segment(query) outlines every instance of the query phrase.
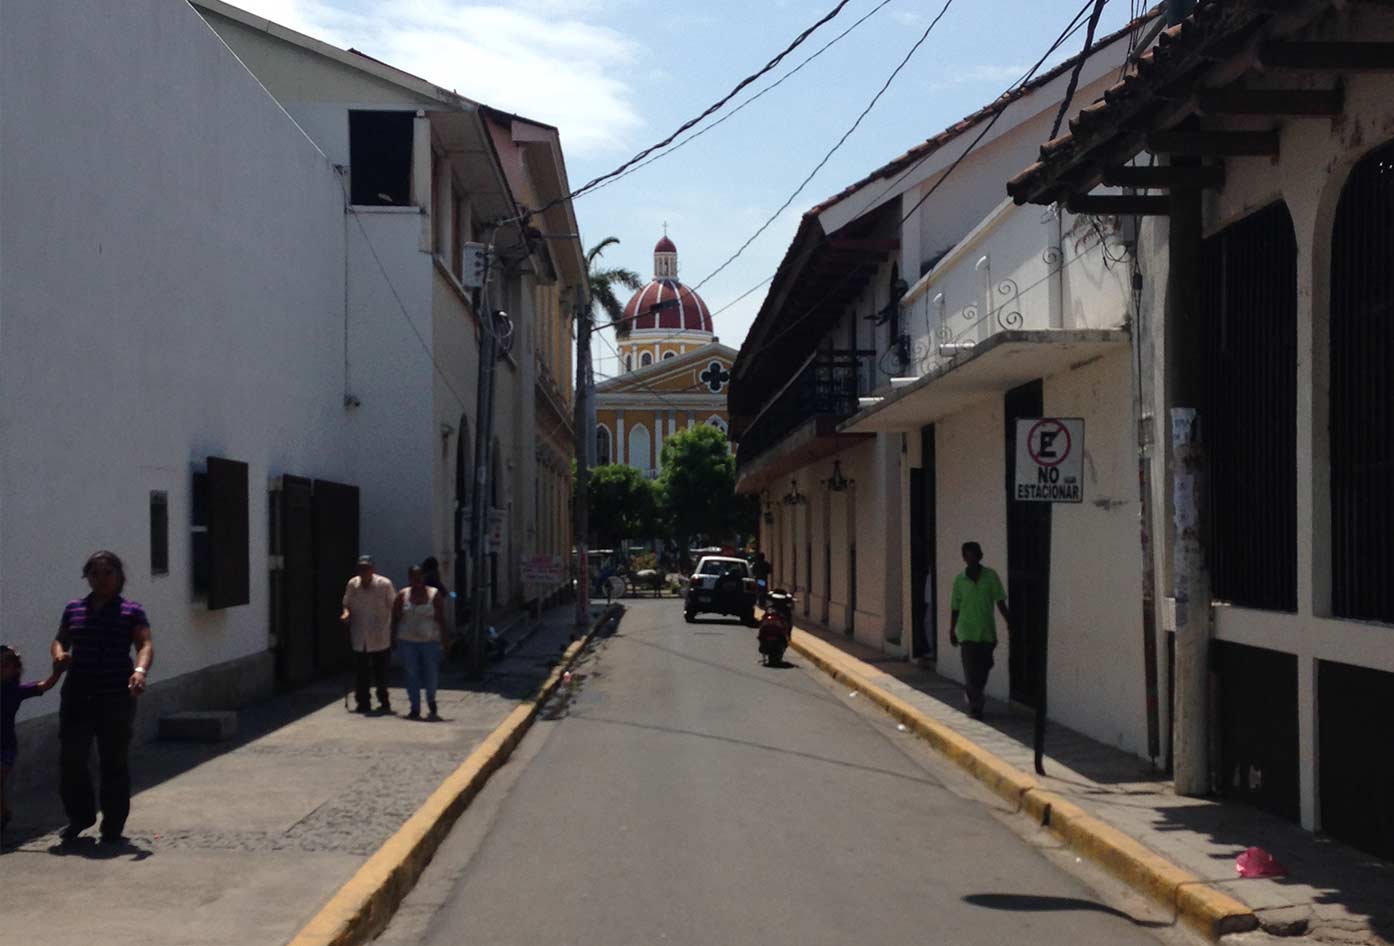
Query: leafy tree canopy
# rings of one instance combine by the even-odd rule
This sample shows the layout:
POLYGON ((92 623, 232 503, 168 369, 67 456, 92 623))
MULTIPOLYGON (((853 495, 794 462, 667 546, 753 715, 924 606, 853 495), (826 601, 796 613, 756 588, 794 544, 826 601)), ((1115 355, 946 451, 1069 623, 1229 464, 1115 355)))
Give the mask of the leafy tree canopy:
POLYGON ((664 440, 661 459, 662 470, 658 482, 661 501, 666 521, 674 537, 685 547, 698 538, 713 542, 733 542, 753 531, 758 504, 752 498, 735 495, 735 464, 726 435, 715 427, 700 425, 676 433, 664 440))
POLYGON ((611 464, 591 469, 588 486, 590 532, 604 545, 616 546, 625 539, 639 539, 653 536, 658 528, 658 498, 654 483, 646 479, 637 469, 621 464, 611 464))

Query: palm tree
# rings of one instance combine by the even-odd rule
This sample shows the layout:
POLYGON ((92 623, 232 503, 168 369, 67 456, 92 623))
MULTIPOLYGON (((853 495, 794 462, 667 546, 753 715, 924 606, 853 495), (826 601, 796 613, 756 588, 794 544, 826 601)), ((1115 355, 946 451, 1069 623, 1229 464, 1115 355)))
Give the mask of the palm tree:
POLYGON ((616 294, 616 289, 620 287, 633 291, 639 290, 644 284, 641 278, 635 271, 619 267, 597 267, 597 261, 607 247, 621 243, 617 237, 611 236, 604 239, 590 249, 586 255, 589 272, 589 289, 593 312, 597 307, 606 314, 610 323, 616 323, 617 334, 626 334, 630 326, 619 322, 622 318, 625 304, 616 294))

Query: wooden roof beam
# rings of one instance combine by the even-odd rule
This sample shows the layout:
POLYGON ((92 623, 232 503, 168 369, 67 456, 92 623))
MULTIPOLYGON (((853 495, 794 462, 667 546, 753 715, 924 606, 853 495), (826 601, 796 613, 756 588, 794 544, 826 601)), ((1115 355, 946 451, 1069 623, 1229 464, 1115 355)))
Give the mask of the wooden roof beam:
POLYGON ((1204 114, 1222 115, 1335 116, 1343 112, 1344 92, 1340 87, 1328 90, 1268 89, 1263 90, 1234 88, 1202 90, 1196 94, 1197 108, 1204 114))
POLYGON ((1276 130, 1264 131, 1177 131, 1155 132, 1147 136, 1147 149, 1153 153, 1206 156, 1277 156, 1279 149, 1279 136, 1276 130))
POLYGON ((1261 66, 1271 69, 1322 70, 1337 72, 1360 71, 1394 71, 1394 42, 1343 42, 1295 41, 1269 43, 1262 47, 1259 56, 1261 66))
POLYGON ((1218 189, 1224 186, 1225 170, 1222 164, 1196 166, 1122 166, 1105 169, 1101 181, 1106 185, 1150 189, 1218 189))

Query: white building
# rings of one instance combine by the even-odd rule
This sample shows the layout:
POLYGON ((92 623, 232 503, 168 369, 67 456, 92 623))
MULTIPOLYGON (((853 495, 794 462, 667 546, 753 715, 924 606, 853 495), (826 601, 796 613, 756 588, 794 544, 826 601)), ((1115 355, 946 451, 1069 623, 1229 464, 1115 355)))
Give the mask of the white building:
POLYGON ((1394 318, 1394 14, 1376 4, 1202 2, 1167 32, 1143 63, 1010 183, 1011 195, 1024 205, 1097 200, 1096 184, 1120 180, 1119 166, 1134 160, 1132 211, 1144 217, 1139 251, 1144 313, 1140 380, 1150 441, 1149 532, 1157 537, 1158 666, 1161 692, 1177 691, 1174 707, 1160 700, 1162 728, 1177 730, 1178 783, 1184 760, 1199 783, 1391 859, 1394 853, 1394 606, 1394 318), (1199 532, 1208 573, 1190 588, 1212 607, 1191 607, 1181 630, 1172 591, 1182 580, 1171 563, 1178 541, 1170 524, 1191 493, 1175 459, 1171 411, 1196 410, 1204 453, 1199 532), (1199 643, 1195 697, 1183 694, 1182 633, 1199 643))
POLYGON ((488 608, 553 596, 562 586, 523 587, 519 564, 523 555, 568 553, 571 542, 563 511, 570 491, 570 389, 570 355, 556 343, 568 337, 575 288, 585 280, 585 264, 570 203, 553 207, 526 225, 516 219, 524 207, 542 207, 570 193, 557 129, 491 109, 356 52, 338 49, 215 0, 195 0, 195 6, 239 58, 338 168, 342 167, 350 205, 345 224, 349 254, 348 394, 357 401, 354 412, 384 432, 370 447, 394 458, 403 472, 393 490, 365 499, 363 545, 382 554, 394 577, 427 554, 435 555, 460 592, 468 589, 469 490, 474 480, 479 341, 484 307, 508 311, 513 336, 497 372, 488 505, 494 541, 486 570, 488 608), (485 301, 463 285, 464 243, 495 240, 499 267, 485 301), (543 442, 538 443, 539 403, 544 411, 543 442), (545 505, 538 483, 539 468, 547 485, 545 505), (413 405, 416 416, 400 414, 403 402, 413 405))
MULTIPOLYGON (((64 601, 84 593, 80 564, 95 548, 112 548, 125 559, 129 596, 145 604, 155 633, 158 660, 138 720, 147 733, 164 710, 233 706, 341 663, 346 654, 337 601, 359 549, 376 553, 382 571, 401 582, 407 564, 432 553, 453 560, 459 434, 473 429, 478 349, 473 301, 455 277, 465 224, 444 228, 439 196, 482 220, 516 215, 518 203, 494 135, 476 106, 374 62, 289 33, 225 7, 204 17, 181 0, 132 0, 116 8, 89 0, 12 0, 0 13, 0 350, 0 635, 41 668, 64 601), (330 72, 381 125, 406 128, 406 143, 383 134, 356 155, 348 107, 298 108, 274 98, 274 85, 299 70, 306 90, 330 72), (431 143, 439 146, 455 190, 432 178, 431 143), (402 207, 388 167, 403 160, 410 189, 402 207), (367 207, 352 201, 370 167, 367 207)), ((496 290, 516 329, 511 360, 499 373, 499 506, 517 520, 504 532, 497 600, 543 597, 554 589, 519 586, 517 556, 539 549, 535 388, 540 374, 535 321, 566 318, 561 304, 541 313, 536 298, 584 279, 577 239, 524 244, 517 229, 497 235, 507 272, 496 290)), ((567 187, 554 129, 513 134, 550 179, 530 199, 549 199, 567 187)), ((57 697, 25 703, 19 728, 25 745, 45 745, 56 722, 57 697)), ((547 230, 574 235, 575 221, 565 212, 545 219, 547 230)), ((570 547, 552 528, 547 541, 570 547)))
MULTIPOLYGON (((1010 204, 1003 183, 1048 138, 1074 59, 925 142, 806 213, 733 369, 730 403, 740 490, 765 499, 761 544, 774 562, 776 583, 796 588, 802 614, 895 656, 938 658, 939 672, 961 680, 961 667, 948 642, 948 597, 964 541, 977 540, 1008 586, 1015 619, 1011 633, 1002 632, 989 694, 1035 704, 1044 640, 1050 641, 1048 686, 1052 716, 1111 745, 1148 756, 1136 454, 1128 266, 1118 262, 1126 238, 1111 220, 1010 204), (1083 503, 1055 506, 1009 500, 1017 418, 1083 417, 1085 426, 1083 503), (1102 653, 1121 671, 1101 679, 1095 668, 1102 653)), ((1128 30, 1101 40, 1084 63, 1072 115, 1114 80, 1128 50, 1128 30)))

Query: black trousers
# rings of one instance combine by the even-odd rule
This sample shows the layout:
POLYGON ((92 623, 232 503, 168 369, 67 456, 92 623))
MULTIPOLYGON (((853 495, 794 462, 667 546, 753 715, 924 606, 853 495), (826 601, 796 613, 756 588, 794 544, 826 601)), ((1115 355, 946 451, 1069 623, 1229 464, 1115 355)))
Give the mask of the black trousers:
POLYGON ((129 813, 130 797, 129 746, 137 700, 126 692, 92 695, 81 695, 64 692, 60 703, 60 792, 69 824, 85 826, 96 822, 97 810, 89 767, 92 742, 96 742, 99 760, 100 782, 100 807, 103 817, 102 834, 120 837, 129 813))
POLYGON ((984 709, 985 699, 984 692, 990 671, 994 664, 993 655, 996 643, 973 642, 961 641, 959 646, 965 681, 965 690, 970 708, 974 715, 981 715, 984 709))
POLYGON ((389 705, 387 683, 390 650, 372 652, 354 651, 356 680, 355 695, 357 709, 366 710, 370 705, 370 677, 380 704, 385 707, 389 705))

